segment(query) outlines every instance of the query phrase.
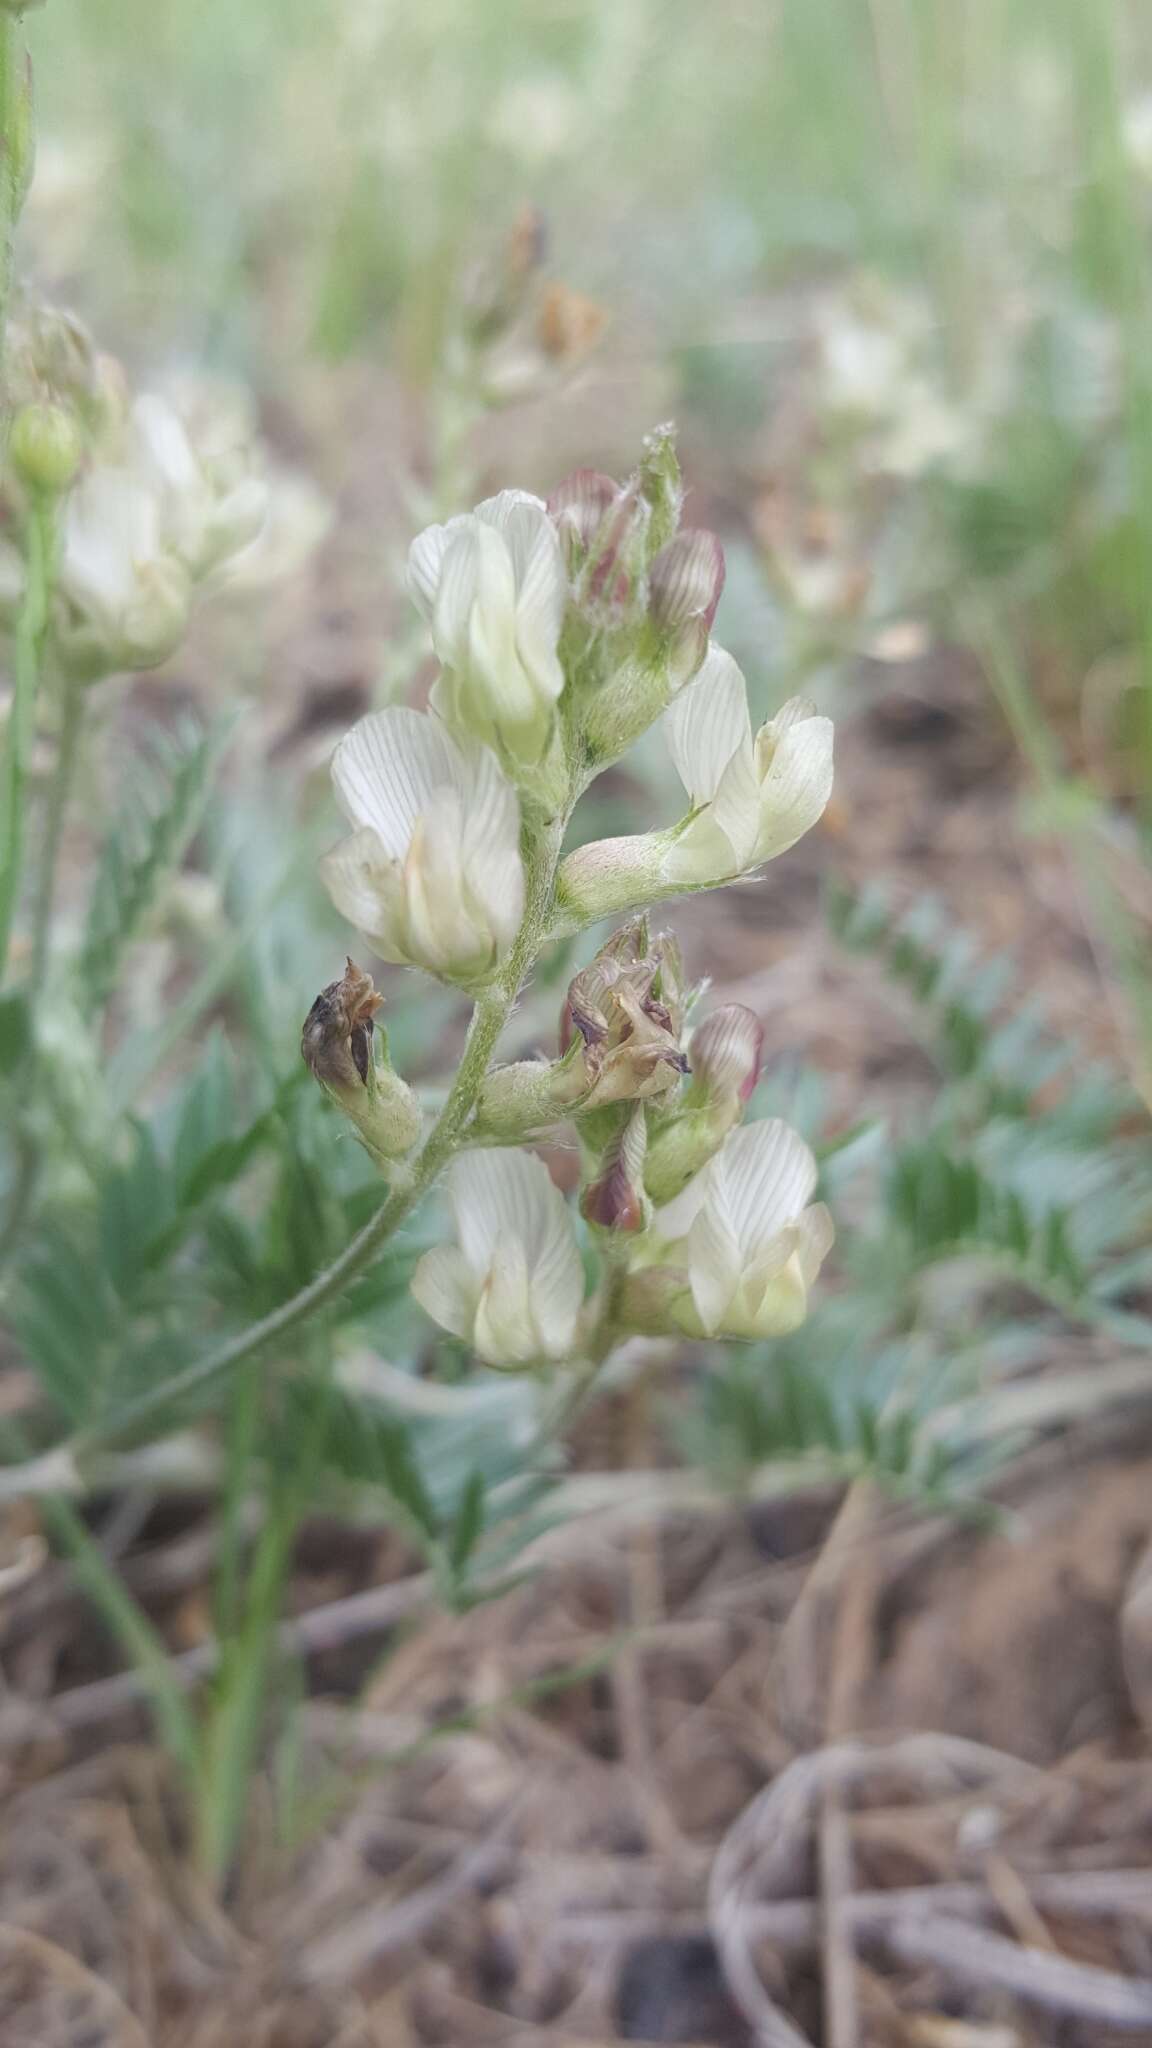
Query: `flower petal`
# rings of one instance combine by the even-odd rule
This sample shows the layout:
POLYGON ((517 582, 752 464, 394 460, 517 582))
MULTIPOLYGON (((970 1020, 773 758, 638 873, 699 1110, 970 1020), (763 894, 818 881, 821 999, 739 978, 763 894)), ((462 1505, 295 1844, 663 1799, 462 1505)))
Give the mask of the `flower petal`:
POLYGON ((815 1281, 822 1265, 835 1240, 835 1229, 832 1217, 826 1205, 818 1203, 805 1209, 798 1220, 796 1253, 805 1286, 810 1287, 815 1281))
POLYGON ((535 1155, 517 1149, 475 1148, 459 1154, 448 1171, 448 1190, 461 1249, 478 1278, 487 1272, 495 1247, 502 1237, 515 1236, 531 1245, 538 1227, 536 1219, 541 1203, 554 1189, 544 1163, 535 1155))
POLYGON ((423 1255, 416 1265, 410 1284, 412 1294, 433 1320, 456 1336, 471 1340, 478 1290, 474 1277, 460 1250, 454 1245, 437 1246, 423 1255))
POLYGON ((712 1334, 720 1328, 740 1281, 742 1269, 741 1249, 737 1235, 723 1206, 715 1198, 715 1186, 710 1167, 700 1179, 710 1178, 708 1197, 700 1208, 688 1232, 686 1243, 688 1269, 693 1300, 705 1333, 712 1334))
POLYGON ((523 1241, 509 1235, 495 1246, 491 1264, 478 1302, 473 1329, 473 1342, 480 1358, 494 1367, 531 1363, 540 1356, 540 1342, 532 1315, 529 1268, 523 1241))
POLYGON ((544 1354, 561 1357, 571 1346, 584 1290, 583 1266, 567 1205, 539 1157, 519 1150, 481 1148, 460 1154, 450 1169, 449 1191, 463 1258, 478 1281, 484 1282, 511 1243, 522 1245, 532 1314, 544 1354))
POLYGON ((520 810, 517 795, 488 749, 479 747, 467 763, 469 780, 464 795, 463 857, 465 885, 502 953, 509 949, 523 918, 525 887, 523 864, 520 851, 520 810))
POLYGON ((750 746, 751 730, 745 681, 739 667, 728 653, 713 642, 696 676, 673 700, 664 715, 663 732, 676 769, 694 805, 706 803, 715 795, 727 765, 738 748, 750 746))
POLYGON ((786 851, 818 821, 827 805, 833 787, 833 722, 826 717, 814 715, 795 699, 756 737, 757 760, 770 753, 768 764, 760 779, 760 823, 755 855, 757 863, 786 851))
POLYGON ((710 1177, 708 1203, 724 1214, 739 1243, 745 1265, 761 1256, 780 1230, 797 1221, 815 1186, 818 1172, 813 1154, 799 1134, 778 1118, 743 1126, 732 1133, 707 1170, 710 1177))
POLYGON ((403 881, 400 865, 387 854, 378 835, 368 826, 348 836, 319 860, 320 875, 338 911, 368 937, 383 959, 399 963, 407 957, 399 941, 403 922, 403 881))
MULTIPOLYGON (((697 824, 706 820, 720 832, 731 851, 731 863, 722 873, 731 876, 745 871, 756 861, 762 816, 762 795, 756 772, 751 744, 739 748, 733 753, 722 774, 713 800, 697 824)), ((686 838, 694 829, 690 826, 686 838)))
POLYGON ((416 820, 426 809, 435 790, 447 787, 463 791, 467 783, 464 760, 453 740, 435 719, 408 708, 391 707, 361 719, 345 736, 334 753, 331 772, 337 796, 351 824, 372 827, 386 852, 396 860, 404 859, 416 820))
POLYGON ((471 517, 498 532, 507 545, 518 584, 522 580, 537 544, 541 526, 547 526, 554 533, 545 502, 537 496, 519 489, 507 489, 479 503, 471 517))
POLYGON ((407 586, 415 604, 427 621, 431 622, 444 555, 448 545, 451 530, 457 522, 451 521, 446 524, 433 524, 422 531, 412 542, 409 550, 407 568, 407 586))

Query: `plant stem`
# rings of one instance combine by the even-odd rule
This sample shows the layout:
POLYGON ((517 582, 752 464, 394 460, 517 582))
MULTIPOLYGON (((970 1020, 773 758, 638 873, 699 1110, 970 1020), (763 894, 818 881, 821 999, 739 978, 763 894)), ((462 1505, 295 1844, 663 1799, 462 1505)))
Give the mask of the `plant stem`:
POLYGON ((77 1459, 148 1420, 299 1327, 335 1300, 372 1262, 423 1197, 453 1155, 472 1113, 498 1039, 545 936, 552 900, 556 869, 566 818, 542 828, 528 861, 526 904, 520 931, 503 971, 476 1001, 460 1066, 440 1114, 415 1161, 378 1210, 338 1257, 291 1299, 199 1360, 159 1383, 75 1440, 71 1448, 77 1459))
POLYGON ((0 826, 0 976, 6 962, 16 908, 24 852, 25 784, 35 725, 35 710, 43 664, 44 645, 49 621, 55 519, 53 502, 42 498, 33 501, 28 522, 26 579, 15 631, 13 650, 13 692, 3 773, 4 812, 0 826))
POLYGON ((85 718, 87 692, 82 684, 70 682, 65 685, 62 709, 62 722, 52 780, 49 791, 42 846, 35 890, 32 929, 31 977, 34 989, 40 987, 47 962, 60 852, 65 822, 73 791, 85 718))
POLYGON ((30 176, 32 135, 30 72, 21 23, 6 10, 0 10, 0 364, 2 368, 13 267, 15 231, 30 176))

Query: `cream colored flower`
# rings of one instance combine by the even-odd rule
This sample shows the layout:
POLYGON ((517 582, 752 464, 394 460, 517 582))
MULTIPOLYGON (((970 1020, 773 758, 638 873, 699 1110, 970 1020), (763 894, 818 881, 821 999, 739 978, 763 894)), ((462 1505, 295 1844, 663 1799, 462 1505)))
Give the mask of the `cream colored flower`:
POLYGON ((431 628, 434 647, 443 667, 432 702, 454 731, 471 734, 506 753, 514 763, 538 764, 547 748, 564 679, 557 651, 568 589, 559 537, 542 501, 523 491, 507 490, 479 505, 475 511, 425 529, 411 545, 408 569, 409 590, 431 628))
POLYGON ((484 1363, 506 1369, 567 1358, 573 1350, 584 1290, 583 1266, 567 1206, 539 1157, 512 1149, 479 1149, 460 1154, 450 1167, 447 1186, 458 1242, 433 1249, 418 1262, 411 1285, 414 1296, 437 1323, 469 1343, 484 1363))
POLYGON ((169 548, 194 581, 200 582, 250 545, 260 533, 266 517, 268 497, 265 483, 251 471, 249 447, 240 436, 222 431, 201 446, 194 444, 177 410, 162 397, 152 394, 139 397, 132 410, 131 431, 134 458, 157 492, 164 536, 169 548))
POLYGON ((834 1238, 832 1221, 824 1204, 809 1204, 818 1174, 812 1152, 795 1131, 777 1119, 739 1127, 680 1196, 657 1214, 653 1228, 660 1245, 660 1263, 634 1276, 634 1300, 643 1318, 656 1306, 661 1316, 689 1334, 749 1339, 786 1335, 805 1320, 810 1289, 834 1238))
POLYGON ((436 718, 405 708, 391 708, 364 718, 340 741, 331 766, 337 797, 354 831, 321 861, 323 878, 338 909, 368 937, 384 959, 421 966, 445 979, 473 983, 483 978, 505 956, 519 928, 524 906, 524 879, 519 844, 520 819, 517 797, 486 748, 462 749, 436 718))
POLYGON ((665 879, 697 886, 742 874, 787 850, 821 817, 831 793, 833 765, 833 724, 801 699, 791 699, 756 735, 752 733, 744 678, 732 657, 714 646, 701 671, 665 713, 664 728, 673 761, 693 803, 694 817, 672 847, 664 866, 665 879))
POLYGON ((684 824, 676 830, 594 843, 568 857, 560 872, 560 901, 567 910, 586 921, 686 890, 713 887, 750 871, 787 850, 817 822, 829 801, 833 772, 833 725, 801 699, 792 699, 754 735, 752 731, 744 679, 732 657, 713 644, 697 676, 670 704, 663 721, 671 756, 693 806, 684 824))

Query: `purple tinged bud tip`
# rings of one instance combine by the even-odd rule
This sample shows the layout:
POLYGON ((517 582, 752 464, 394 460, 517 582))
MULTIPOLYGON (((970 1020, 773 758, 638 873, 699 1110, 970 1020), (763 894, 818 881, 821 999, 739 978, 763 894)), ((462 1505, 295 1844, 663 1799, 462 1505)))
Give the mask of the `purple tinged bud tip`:
POLYGON ((597 1179, 585 1189, 580 1202, 581 1211, 588 1222, 615 1233, 637 1233, 646 1227, 651 1211, 644 1189, 644 1163, 647 1145, 647 1128, 643 1108, 637 1103, 620 1133, 604 1154, 597 1179))
POLYGON ((546 501, 547 510, 559 533, 569 571, 579 568, 597 536, 610 508, 621 488, 611 477, 590 469, 578 469, 565 478, 549 495, 546 501))
POLYGON ((716 535, 704 529, 682 529, 657 555, 650 570, 650 610, 654 623, 663 631, 673 633, 695 622, 701 622, 705 631, 710 631, 725 582, 725 564, 722 546, 716 535))

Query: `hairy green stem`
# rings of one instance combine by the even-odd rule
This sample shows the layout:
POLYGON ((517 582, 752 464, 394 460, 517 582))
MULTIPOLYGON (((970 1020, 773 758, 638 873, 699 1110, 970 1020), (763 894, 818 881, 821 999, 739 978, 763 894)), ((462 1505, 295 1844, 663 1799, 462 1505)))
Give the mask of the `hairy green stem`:
POLYGON ((443 1108, 415 1160, 375 1214, 332 1263, 288 1301, 199 1360, 154 1386, 65 1447, 78 1461, 113 1438, 139 1426, 295 1330, 331 1304, 376 1259, 384 1245, 409 1216, 455 1153, 474 1108, 498 1039, 539 950, 550 916, 556 866, 566 820, 560 819, 540 830, 528 861, 526 907, 518 936, 500 976, 478 996, 461 1062, 443 1108))
POLYGON ((13 691, 3 772, 3 816, 0 825, 0 975, 6 962, 19 891, 25 840, 25 785, 35 726, 35 712, 50 612, 53 546, 55 523, 53 502, 39 498, 32 503, 27 530, 26 580, 15 630, 13 650, 13 691))

